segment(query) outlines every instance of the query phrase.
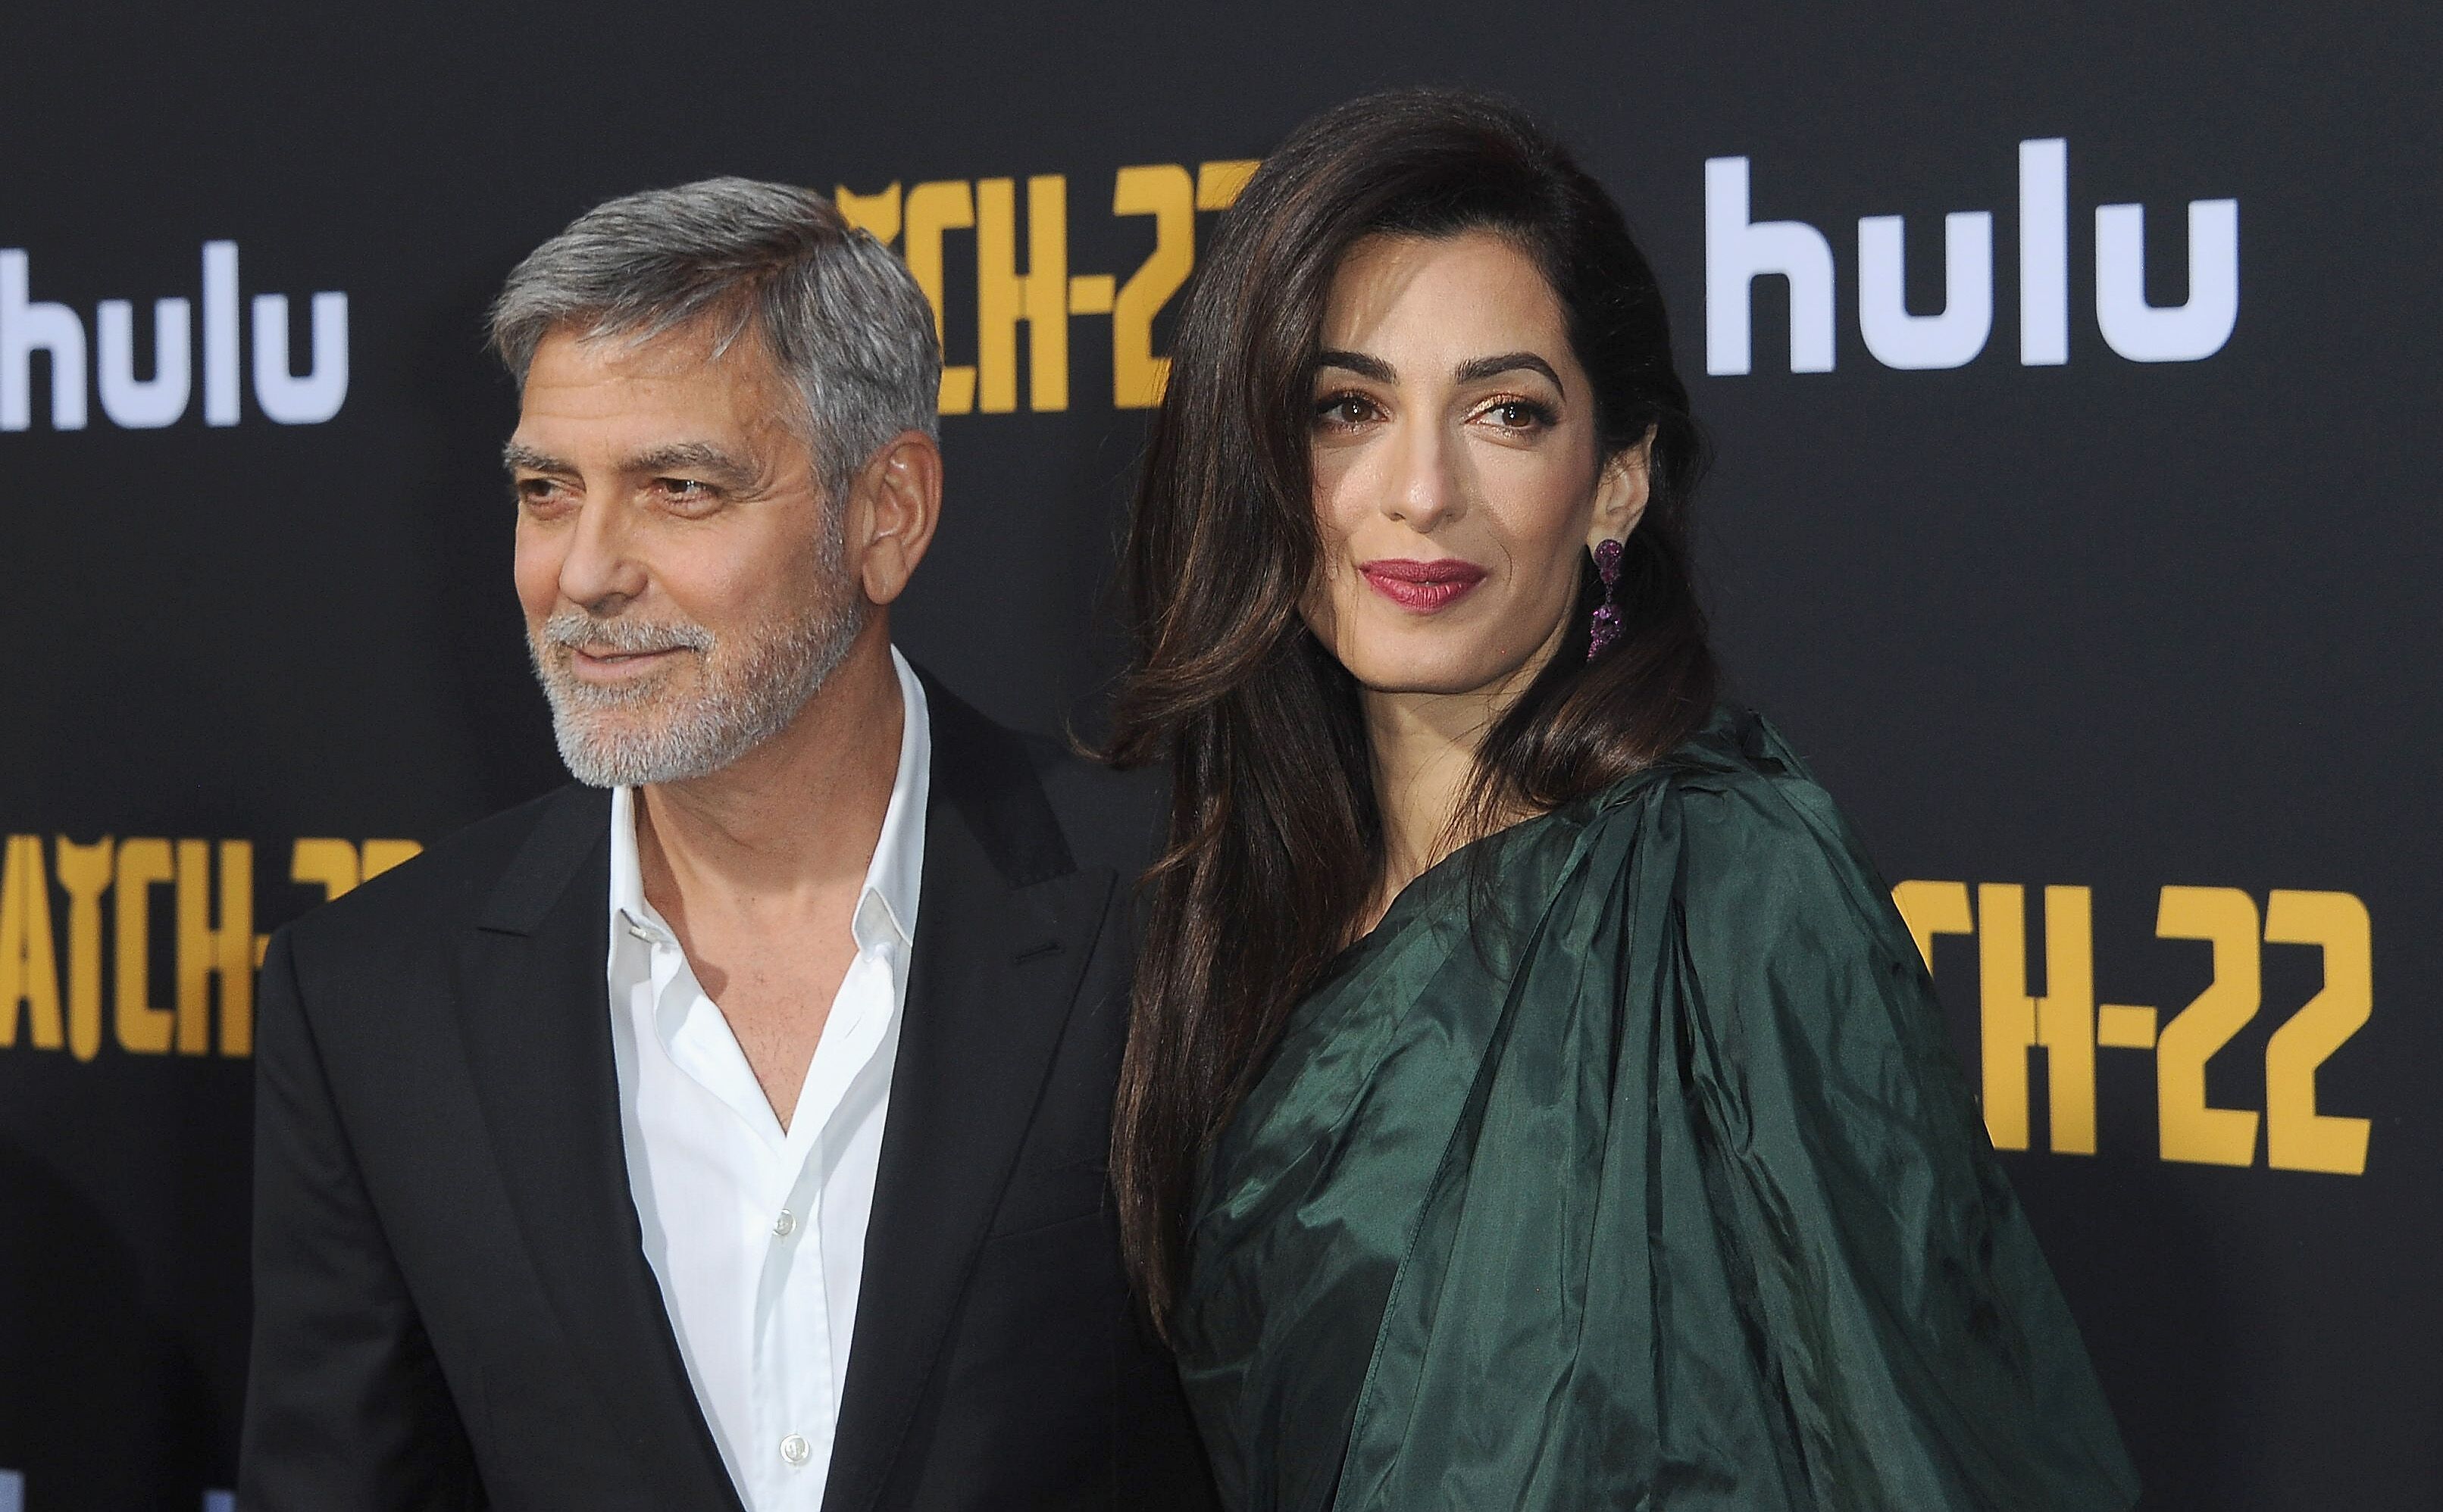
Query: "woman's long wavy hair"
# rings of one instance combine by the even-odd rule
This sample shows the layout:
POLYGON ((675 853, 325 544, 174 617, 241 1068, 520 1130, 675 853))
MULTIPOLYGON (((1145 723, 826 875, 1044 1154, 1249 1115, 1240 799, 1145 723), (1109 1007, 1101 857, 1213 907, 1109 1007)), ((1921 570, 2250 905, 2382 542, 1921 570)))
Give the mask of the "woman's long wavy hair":
POLYGON ((1186 300, 1128 528, 1121 573, 1133 654, 1116 701, 1110 756, 1121 766, 1167 761, 1174 775, 1166 848, 1147 878, 1149 909, 1115 1112, 1111 1166, 1130 1268, 1156 1325, 1166 1331, 1183 1275, 1188 1210, 1210 1145, 1256 1079, 1290 1011, 1351 941, 1386 865, 1384 827, 1354 681, 1300 619, 1323 550, 1310 470, 1313 375, 1329 286, 1350 247, 1370 235, 1439 238, 1482 229, 1509 237, 1536 263, 1565 311, 1573 353, 1590 380, 1605 460, 1652 435, 1648 507, 1626 542, 1617 597, 1626 621, 1620 642, 1590 663, 1588 620, 1601 591, 1589 560, 1567 639, 1480 743, 1466 812, 1477 825, 1558 807, 1657 760, 1702 725, 1716 698, 1717 674, 1688 565, 1688 499, 1704 462, 1655 277, 1606 191, 1525 113, 1501 100, 1443 90, 1400 90, 1365 97, 1311 118, 1265 161, 1226 214, 1186 300))

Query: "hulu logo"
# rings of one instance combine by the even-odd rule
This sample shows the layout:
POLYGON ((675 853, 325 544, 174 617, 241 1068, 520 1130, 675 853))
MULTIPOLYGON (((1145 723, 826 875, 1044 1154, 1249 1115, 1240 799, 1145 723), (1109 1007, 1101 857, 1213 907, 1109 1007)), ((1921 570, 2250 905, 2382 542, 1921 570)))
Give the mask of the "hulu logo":
POLYGON ((127 300, 101 300, 94 309, 91 330, 78 311, 67 304, 34 299, 28 252, 0 248, 0 431, 23 431, 33 424, 34 355, 47 359, 49 425, 54 430, 81 430, 88 426, 88 378, 102 413, 118 428, 142 429, 173 426, 188 412, 198 386, 197 326, 199 322, 202 422, 209 427, 233 427, 241 421, 241 314, 250 328, 251 390, 257 412, 277 424, 319 424, 339 413, 349 381, 347 296, 339 292, 317 292, 310 299, 310 359, 302 374, 291 368, 291 303, 285 294, 256 293, 248 309, 241 297, 238 244, 215 240, 202 247, 199 303, 181 295, 152 301, 147 374, 138 376, 138 309, 127 300))
MULTIPOLYGON (((1752 367, 1752 288, 1757 277, 1781 277, 1789 282, 1791 372, 1828 373, 1834 367, 1836 259, 1825 233, 1804 221, 1753 219, 1751 159, 1726 155, 1707 160, 1705 173, 1706 369, 1713 375, 1747 374, 1752 367)), ((2225 198, 2192 200, 2187 205, 2187 294, 2179 305, 2152 305, 2146 298, 2147 229, 2141 204, 2100 204, 2093 211, 2094 314, 2103 340, 2120 357, 2138 362, 2196 361, 2221 351, 2234 329, 2239 301, 2238 202, 2225 198)), ((1869 353, 1884 367, 1907 371, 1965 366, 1986 349, 1994 324, 1993 215, 1987 210, 1961 210, 1944 216, 1944 305, 1938 311, 1916 313, 1905 307, 1904 219, 1897 214, 1861 217, 1856 239, 1856 307, 1859 331, 1869 353)), ((2069 273, 2071 246, 2066 140, 2046 137, 2019 142, 2017 238, 2019 361, 2026 366, 2064 365, 2070 351, 2069 273)))

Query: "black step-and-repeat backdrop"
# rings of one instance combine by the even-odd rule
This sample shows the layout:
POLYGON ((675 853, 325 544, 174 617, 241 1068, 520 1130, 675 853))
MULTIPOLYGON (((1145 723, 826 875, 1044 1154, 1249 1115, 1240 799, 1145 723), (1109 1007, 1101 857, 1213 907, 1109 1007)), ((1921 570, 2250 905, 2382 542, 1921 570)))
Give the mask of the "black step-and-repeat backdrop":
POLYGON ((1509 91, 1552 118, 1626 204, 1675 302, 1684 367, 1722 457, 1706 493, 1702 564, 1740 693, 1780 721, 1862 825, 1931 961, 1994 1138, 2047 1241, 2158 1508, 2406 1508, 2443 1505, 2443 1123, 2438 1123, 2438 20, 2432 7, 2080 8, 2041 17, 1925 2, 1809 7, 924 7, 596 5, 544 20, 469 12, 369 24, 290 0, 251 12, 68 7, 10 15, 0 176, 0 1512, 225 1506, 244 1385, 251 971, 269 929, 461 824, 559 780, 508 585, 511 513, 495 461, 514 400, 480 348, 481 307, 520 254, 600 197, 723 172, 813 184, 904 252, 942 312, 950 494, 944 530, 900 621, 902 644, 1002 719, 1041 729, 1092 714, 1113 653, 1097 595, 1179 286, 1251 161, 1309 111, 1382 83, 1463 82, 1509 91))

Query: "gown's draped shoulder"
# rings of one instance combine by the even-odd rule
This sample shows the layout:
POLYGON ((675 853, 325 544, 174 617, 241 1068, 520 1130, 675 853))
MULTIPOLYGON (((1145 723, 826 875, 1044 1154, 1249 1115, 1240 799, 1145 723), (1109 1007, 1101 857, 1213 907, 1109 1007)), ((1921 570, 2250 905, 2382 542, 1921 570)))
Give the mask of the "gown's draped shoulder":
POLYGON ((1987 1141, 1920 961, 1884 890, 1828 798, 1761 720, 1727 711, 1672 758, 1597 795, 1471 846, 1420 880, 1294 1017, 1269 1068, 1215 1151, 1192 1232, 1190 1273, 1178 1318, 1182 1365, 1229 1503, 1243 1512, 1454 1509, 2116 1509, 2135 1502, 2135 1480, 2065 1303, 1987 1141))

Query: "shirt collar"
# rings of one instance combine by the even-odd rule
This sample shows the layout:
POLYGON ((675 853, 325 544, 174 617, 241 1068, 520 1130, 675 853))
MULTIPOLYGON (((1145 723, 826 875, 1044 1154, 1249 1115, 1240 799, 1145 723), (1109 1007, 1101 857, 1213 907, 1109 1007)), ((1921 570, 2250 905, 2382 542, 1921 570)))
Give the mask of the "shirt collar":
MULTIPOLYGON (((929 792, 929 719, 925 692, 911 666, 894 647, 890 650, 902 699, 903 716, 898 763, 885 817, 853 920, 853 934, 861 952, 895 942, 903 952, 912 946, 917 921, 929 792)), ((643 894, 634 822, 634 789, 623 785, 613 790, 610 820, 611 839, 609 900, 615 941, 625 921, 667 937, 668 926, 643 894)))
POLYGON ((912 945, 917 923, 929 794, 930 738, 928 711, 925 690, 909 664, 893 646, 891 655, 902 696, 903 717, 899 761, 887 811, 856 911, 859 947, 881 943, 867 938, 868 901, 878 902, 902 949, 912 945))

